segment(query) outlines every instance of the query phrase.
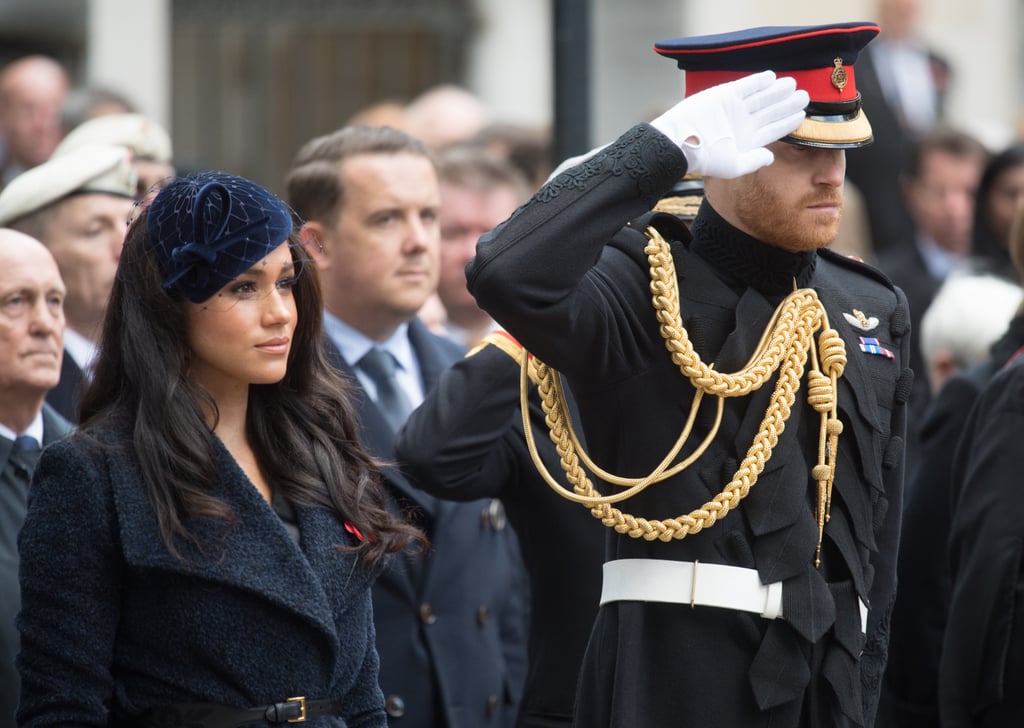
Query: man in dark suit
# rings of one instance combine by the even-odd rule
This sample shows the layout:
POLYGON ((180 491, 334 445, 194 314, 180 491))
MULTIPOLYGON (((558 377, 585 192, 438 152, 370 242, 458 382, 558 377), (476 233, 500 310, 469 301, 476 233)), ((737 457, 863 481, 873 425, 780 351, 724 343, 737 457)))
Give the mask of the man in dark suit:
POLYGON ((20 606, 17 537, 25 516, 29 481, 41 448, 67 433, 71 426, 44 403, 44 396, 59 380, 64 322, 63 307, 65 288, 53 256, 35 239, 12 230, 0 228, 0 728, 14 728, 19 682, 14 662, 19 647, 15 619, 20 606))
POLYGON ((395 462, 395 435, 410 411, 436 383, 442 371, 462 356, 460 347, 427 331, 415 314, 437 286, 439 246, 439 187, 432 155, 419 141, 392 128, 355 126, 309 141, 299 152, 286 181, 288 200, 304 220, 324 286, 325 330, 339 368, 357 383, 364 442, 375 456, 393 464, 384 472, 396 506, 408 512, 430 539, 429 553, 401 558, 376 581, 373 597, 381 666, 380 678, 391 725, 411 728, 509 726, 514 718, 525 672, 525 598, 516 541, 496 505, 487 499, 455 504, 438 500, 413 487, 395 462))
POLYGON ((47 401, 66 419, 76 423, 78 398, 94 354, 126 230, 126 221, 134 203, 136 179, 129 150, 123 146, 89 145, 52 157, 46 162, 19 175, 0 194, 0 223, 36 238, 50 250, 56 260, 67 287, 65 311, 67 319, 61 380, 47 396, 47 401))
MULTIPOLYGON (((972 223, 976 191, 987 160, 987 151, 979 141, 965 132, 950 127, 937 127, 924 135, 913 145, 903 177, 901 190, 914 224, 914 234, 899 245, 878 256, 876 264, 906 295, 910 310, 912 331, 920 332, 922 319, 943 281, 970 256, 972 223)), ((908 425, 906 466, 908 475, 913 474, 920 445, 920 426, 924 421, 931 395, 927 363, 922 355, 919 335, 914 335, 910 348, 910 365, 915 373, 908 425)))
MULTIPOLYGON (((904 295, 872 267, 828 251, 840 225, 846 149, 871 142, 850 65, 879 28, 868 22, 813 27, 769 28, 659 42, 655 48, 685 69, 687 98, 648 125, 642 124, 553 179, 501 226, 481 238, 466 278, 479 303, 539 360, 559 370, 572 388, 593 466, 571 476, 574 493, 608 529, 601 603, 581 672, 574 725, 589 728, 648 725, 798 728, 871 726, 886 654, 902 499, 902 441, 912 371, 907 367, 909 319, 904 295), (703 175, 706 195, 688 236, 674 220, 653 216, 645 231, 627 225, 687 172, 703 175)), ((551 428, 561 436, 570 424, 554 417, 551 428)))
POLYGON ((882 29, 882 35, 867 47, 858 62, 856 84, 862 96, 863 108, 871 120, 875 139, 872 145, 848 154, 847 176, 863 197, 871 235, 870 248, 879 253, 892 250, 910 240, 915 225, 900 189, 900 176, 907 157, 915 141, 943 120, 952 73, 951 66, 945 58, 923 42, 918 35, 921 4, 920 0, 876 0, 877 19, 882 29))

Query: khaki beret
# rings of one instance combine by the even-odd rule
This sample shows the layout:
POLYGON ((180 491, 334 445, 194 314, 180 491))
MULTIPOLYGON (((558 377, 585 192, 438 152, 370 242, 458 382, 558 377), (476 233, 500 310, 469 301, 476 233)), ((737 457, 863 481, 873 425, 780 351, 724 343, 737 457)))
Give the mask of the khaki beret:
POLYGON ((73 193, 102 193, 131 198, 135 198, 137 178, 131 162, 131 152, 126 146, 92 145, 70 151, 60 156, 53 156, 42 164, 20 173, 0 192, 0 226, 5 226, 29 214, 37 211, 73 193))
POLYGON ((56 148, 52 155, 56 156, 81 147, 93 144, 104 144, 125 146, 132 150, 135 158, 166 163, 172 163, 172 145, 170 137, 164 128, 148 117, 135 113, 124 113, 99 116, 81 123, 69 132, 56 148))

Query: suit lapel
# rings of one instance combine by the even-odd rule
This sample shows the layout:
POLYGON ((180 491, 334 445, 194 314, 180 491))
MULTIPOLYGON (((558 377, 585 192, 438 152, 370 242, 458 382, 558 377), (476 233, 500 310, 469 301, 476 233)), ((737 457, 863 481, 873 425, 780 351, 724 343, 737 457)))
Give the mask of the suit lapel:
MULTIPOLYGON (((429 393, 437 384, 443 372, 465 354, 465 350, 459 345, 432 334, 418 318, 410 322, 408 331, 411 344, 419 362, 423 381, 424 394, 429 393)), ((442 527, 442 522, 452 515, 455 503, 436 498, 416 489, 420 498, 429 498, 432 502, 433 531, 442 527)))
POLYGON ((419 319, 415 319, 409 323, 408 334, 410 342, 419 362, 425 393, 431 391, 438 381, 441 375, 448 367, 465 354, 465 348, 431 333, 419 319))
POLYGON ((42 413, 43 415, 43 426, 44 434, 42 443, 44 447, 72 432, 73 426, 63 417, 49 404, 44 402, 42 413))
MULTIPOLYGON (((344 358, 327 336, 324 336, 324 344, 328 358, 337 369, 349 377, 354 386, 359 428, 363 444, 373 456, 385 462, 382 473, 387 483, 423 510, 424 514, 432 521, 436 516, 438 500, 413 486, 397 464, 394 449, 395 436, 380 410, 364 389, 352 367, 344 358)), ((422 356, 414 340, 413 345, 418 357, 422 356)), ((427 360, 436 355, 430 352, 426 356, 427 360)), ((421 369, 425 366, 421 357, 421 369)), ((427 367, 424 371, 430 371, 432 367, 427 367)), ((425 388, 429 385, 425 382, 425 388)))
POLYGON ((77 422, 77 405, 84 378, 82 370, 71 356, 65 350, 62 357, 61 374, 57 385, 47 393, 46 400, 63 417, 70 422, 77 422))

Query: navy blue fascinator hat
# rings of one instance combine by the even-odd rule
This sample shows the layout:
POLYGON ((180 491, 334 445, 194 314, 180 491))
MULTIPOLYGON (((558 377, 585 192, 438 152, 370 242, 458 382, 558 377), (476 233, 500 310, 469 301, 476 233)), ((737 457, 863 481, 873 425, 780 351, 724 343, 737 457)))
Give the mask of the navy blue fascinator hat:
POLYGON ((255 265, 288 239, 295 225, 291 209, 272 193, 250 180, 221 172, 203 172, 176 180, 160 191, 149 207, 147 221, 149 237, 162 275, 162 287, 176 289, 189 301, 201 303, 211 298, 224 286, 255 265))

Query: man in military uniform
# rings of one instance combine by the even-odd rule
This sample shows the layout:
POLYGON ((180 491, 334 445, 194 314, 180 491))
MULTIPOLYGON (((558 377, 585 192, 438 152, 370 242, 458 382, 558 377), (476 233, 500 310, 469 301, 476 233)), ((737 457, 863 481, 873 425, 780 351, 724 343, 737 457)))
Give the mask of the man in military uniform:
MULTIPOLYGON (((577 726, 867 726, 873 724, 894 590, 901 496, 905 405, 913 375, 907 367, 909 320, 904 295, 874 268, 827 251, 840 225, 846 149, 870 143, 872 130, 859 105, 853 68, 859 50, 879 31, 871 22, 764 29, 660 42, 655 48, 686 70, 687 97, 649 125, 642 124, 549 181, 526 206, 481 240, 466 275, 477 301, 540 361, 563 373, 575 397, 591 460, 584 476, 567 457, 568 497, 584 504, 609 527, 601 607, 583 665, 574 721, 577 726), (653 216, 647 229, 626 226, 687 172, 705 177, 705 197, 690 234, 672 216, 653 216)), ((571 443, 567 418, 554 417, 555 435, 571 443)))

